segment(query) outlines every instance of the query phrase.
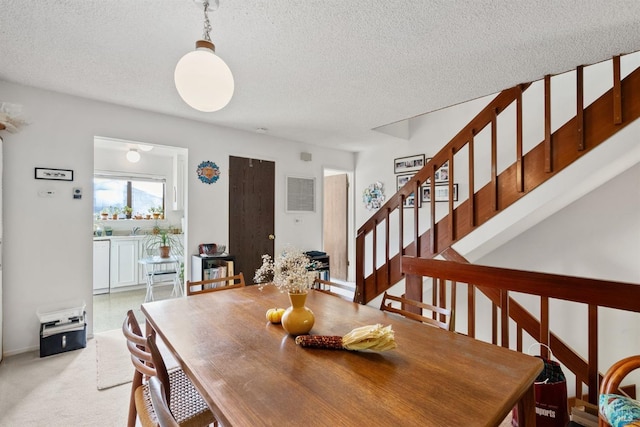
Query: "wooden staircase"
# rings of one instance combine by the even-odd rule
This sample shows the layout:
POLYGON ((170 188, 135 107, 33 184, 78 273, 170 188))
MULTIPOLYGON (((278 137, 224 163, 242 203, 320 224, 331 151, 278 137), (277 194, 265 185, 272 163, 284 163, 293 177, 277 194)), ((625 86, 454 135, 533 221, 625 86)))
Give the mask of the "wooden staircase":
POLYGON ((433 258, 440 255, 450 258, 460 257, 450 247, 455 243, 513 204, 631 123, 640 116, 640 67, 621 80, 620 60, 619 56, 613 58, 613 86, 585 109, 584 104, 583 66, 576 69, 576 115, 552 133, 551 128, 551 75, 544 78, 544 140, 525 153, 523 146, 523 93, 532 85, 524 84, 506 90, 498 95, 409 181, 399 192, 394 195, 358 230, 356 240, 356 288, 354 301, 365 304, 404 278, 401 268, 401 258, 408 255, 423 258, 433 258), (448 162, 449 171, 449 194, 453 194, 453 186, 458 168, 466 168, 466 187, 474 190, 472 196, 461 202, 448 201, 448 213, 436 221, 436 204, 433 197, 428 205, 429 213, 428 224, 420 224, 419 203, 414 203, 413 209, 402 209, 404 201, 413 194, 419 195, 423 185, 430 186, 430 194, 434 194, 436 171, 448 162), (515 162, 498 173, 497 123, 501 114, 515 104, 515 162), (479 165, 475 158, 477 136, 482 132, 490 132, 490 164, 479 165), (473 180, 479 167, 490 168, 490 181, 479 188, 473 180), (390 241, 397 237, 397 254, 391 255, 390 241), (455 164, 461 153, 467 158, 468 164, 455 164), (412 237, 405 242, 408 228, 412 237))

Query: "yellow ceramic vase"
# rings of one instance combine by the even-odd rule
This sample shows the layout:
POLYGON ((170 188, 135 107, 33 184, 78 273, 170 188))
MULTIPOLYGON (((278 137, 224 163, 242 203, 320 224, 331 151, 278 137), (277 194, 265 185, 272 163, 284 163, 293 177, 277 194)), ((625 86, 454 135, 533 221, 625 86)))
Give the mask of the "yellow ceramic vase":
POLYGON ((284 329, 291 335, 295 336, 307 334, 313 327, 315 320, 313 312, 305 306, 307 295, 307 293, 289 293, 289 298, 291 303, 290 307, 286 309, 282 317, 281 323, 284 329))

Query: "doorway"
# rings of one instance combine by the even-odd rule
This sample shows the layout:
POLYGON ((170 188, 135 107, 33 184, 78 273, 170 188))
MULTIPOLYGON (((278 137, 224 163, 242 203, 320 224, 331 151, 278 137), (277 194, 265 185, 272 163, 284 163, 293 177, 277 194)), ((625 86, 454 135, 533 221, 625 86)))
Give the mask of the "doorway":
POLYGON ((344 282, 353 281, 354 273, 350 267, 354 264, 349 261, 354 255, 353 235, 352 206, 350 200, 354 199, 351 193, 352 189, 349 183, 352 181, 352 173, 344 171, 325 169, 324 173, 323 198, 323 251, 330 256, 330 264, 331 280, 344 282))
POLYGON ((261 266, 263 253, 273 257, 275 236, 274 229, 275 163, 270 161, 230 156, 229 161, 229 252, 235 256, 235 271, 244 273, 247 283, 252 283, 255 270, 261 266))
MULTIPOLYGON (((146 278, 139 260, 149 256, 146 236, 152 234, 155 228, 172 234, 172 254, 184 262, 184 248, 188 246, 183 233, 187 226, 187 207, 186 169, 188 150, 184 148, 136 142, 96 136, 94 140, 94 179, 94 186, 92 190, 94 223, 93 328, 94 333, 120 328, 128 309, 133 309, 139 321, 143 320, 139 308, 146 295, 146 278), (110 214, 106 220, 95 211, 95 205, 107 197, 99 192, 108 190, 114 192, 113 208, 118 208, 115 220, 110 214), (126 155, 134 150, 140 155, 136 163, 131 160, 126 155), (162 207, 162 214, 155 219, 150 209, 151 204, 155 210, 162 207), (123 209, 125 205, 133 208, 129 213, 123 209), (119 186, 112 187, 116 182, 119 186)), ((171 297, 172 286, 163 284, 154 289, 154 300, 171 297)))

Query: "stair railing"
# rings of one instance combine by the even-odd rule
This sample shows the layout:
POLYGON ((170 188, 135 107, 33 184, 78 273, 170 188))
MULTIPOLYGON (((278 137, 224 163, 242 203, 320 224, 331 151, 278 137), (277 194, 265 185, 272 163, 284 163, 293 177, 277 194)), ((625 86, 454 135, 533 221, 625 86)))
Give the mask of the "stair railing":
MULTIPOLYGON (((575 375, 575 396, 583 397, 583 385, 588 386, 588 400, 593 403, 597 402, 600 371, 604 372, 608 367, 598 368, 598 348, 599 308, 605 307, 624 311, 640 313, 640 284, 634 284, 491 267, 458 262, 403 256, 401 263, 408 282, 422 283, 425 278, 433 280, 433 289, 440 293, 439 299, 441 303, 447 300, 447 292, 462 295, 466 286, 466 299, 457 298, 458 303, 463 300, 466 304, 467 316, 467 335, 477 339, 476 330, 492 330, 491 343, 523 352, 523 333, 527 334, 532 340, 550 346, 553 356, 575 375), (587 359, 576 354, 559 338, 550 331, 550 303, 553 299, 587 305, 586 319, 575 319, 575 323, 583 330, 585 324, 588 332, 587 359), (491 326, 475 324, 479 318, 476 313, 478 291, 482 291, 492 302, 491 326), (515 293, 538 297, 539 318, 532 317, 511 295, 515 293), (509 319, 521 318, 516 324, 516 342, 514 346, 510 341, 509 328, 515 323, 509 319)), ((446 306, 460 313, 461 308, 453 298, 446 306)), ((459 324, 457 330, 464 330, 459 324)))
POLYGON ((544 78, 544 140, 526 153, 523 147, 523 121, 522 104, 523 92, 531 85, 523 84, 501 92, 448 143, 367 221, 359 228, 356 238, 356 288, 354 301, 365 304, 402 279, 403 274, 400 268, 400 257, 408 255, 424 258, 433 258, 567 166, 640 116, 640 68, 621 81, 620 56, 613 57, 613 87, 588 106, 584 107, 583 66, 576 69, 576 115, 553 133, 551 131, 551 76, 544 78), (499 174, 498 170, 497 124, 500 114, 515 104, 515 162, 499 174), (423 192, 435 195, 436 173, 443 166, 448 167, 448 202, 445 215, 437 221, 436 198, 430 197, 428 224, 421 224, 419 211, 423 192), (484 170, 489 170, 489 182, 476 191, 475 174, 480 170, 475 159, 477 134, 489 132, 490 156, 484 170), (466 186, 472 196, 454 205, 456 168, 455 157, 465 149, 468 158, 466 186), (392 255, 391 243, 397 240, 397 252, 392 255))

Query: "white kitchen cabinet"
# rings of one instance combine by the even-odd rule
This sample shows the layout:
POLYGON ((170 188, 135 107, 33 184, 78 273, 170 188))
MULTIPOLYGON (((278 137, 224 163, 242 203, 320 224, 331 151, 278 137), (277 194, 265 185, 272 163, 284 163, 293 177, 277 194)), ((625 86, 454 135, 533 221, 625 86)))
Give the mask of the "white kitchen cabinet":
POLYGON ((94 295, 99 294, 108 293, 110 285, 110 241, 106 239, 104 240, 94 240, 93 245, 93 291, 94 295))
POLYGON ((111 289, 120 287, 137 285, 141 283, 140 278, 138 261, 140 256, 139 243, 139 239, 112 239, 111 244, 111 258, 110 285, 111 289))

